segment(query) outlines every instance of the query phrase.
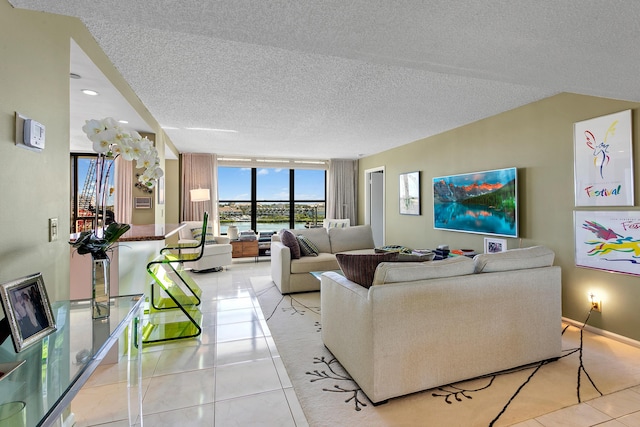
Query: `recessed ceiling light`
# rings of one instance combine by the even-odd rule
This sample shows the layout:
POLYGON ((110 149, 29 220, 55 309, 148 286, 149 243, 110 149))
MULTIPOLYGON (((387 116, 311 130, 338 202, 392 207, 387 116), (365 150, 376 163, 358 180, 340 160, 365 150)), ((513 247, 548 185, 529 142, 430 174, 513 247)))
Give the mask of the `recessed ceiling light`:
POLYGON ((118 120, 118 122, 124 124, 128 124, 129 122, 125 120, 118 120))
POLYGON ((81 76, 78 74, 74 73, 70 73, 70 75, 69 75, 71 79, 81 79, 81 76))
POLYGON ((221 129, 213 128, 193 127, 188 127, 184 129, 191 130, 210 131, 219 132, 236 133, 239 131, 233 130, 221 129))
POLYGON ((81 92, 87 95, 93 96, 97 96, 98 94, 98 92, 93 90, 86 89, 82 89, 81 92))

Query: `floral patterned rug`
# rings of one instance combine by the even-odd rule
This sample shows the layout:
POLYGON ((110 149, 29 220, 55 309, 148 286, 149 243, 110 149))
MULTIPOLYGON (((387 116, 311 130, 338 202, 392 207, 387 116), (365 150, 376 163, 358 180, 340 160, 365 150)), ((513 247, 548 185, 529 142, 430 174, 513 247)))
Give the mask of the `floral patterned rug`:
POLYGON ((441 426, 505 426, 515 424, 559 409, 640 384, 640 349, 567 325, 563 325, 563 352, 560 360, 534 364, 424 391, 390 400, 385 404, 374 407, 357 385, 323 344, 321 338, 320 293, 314 292, 282 296, 268 276, 251 278, 251 280, 264 315, 310 426, 412 426, 416 425, 441 426))

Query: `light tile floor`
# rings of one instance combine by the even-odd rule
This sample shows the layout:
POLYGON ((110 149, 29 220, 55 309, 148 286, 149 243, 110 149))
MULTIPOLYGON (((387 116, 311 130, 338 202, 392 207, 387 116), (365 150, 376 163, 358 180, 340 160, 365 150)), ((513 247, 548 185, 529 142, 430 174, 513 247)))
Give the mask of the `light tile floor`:
MULTIPOLYGON (((282 427, 308 425, 267 326, 252 288, 250 277, 270 275, 269 258, 262 258, 257 264, 250 259, 237 260, 223 272, 196 275, 203 290, 203 333, 200 339, 192 339, 145 347, 143 354, 143 403, 144 425, 153 427, 176 426, 266 426, 282 427)), ((126 371, 121 364, 100 366, 71 404, 77 426, 92 426, 116 427, 127 426, 126 371)), ((550 413, 516 425, 520 427, 584 427, 596 425, 606 427, 640 427, 640 386, 550 413)))

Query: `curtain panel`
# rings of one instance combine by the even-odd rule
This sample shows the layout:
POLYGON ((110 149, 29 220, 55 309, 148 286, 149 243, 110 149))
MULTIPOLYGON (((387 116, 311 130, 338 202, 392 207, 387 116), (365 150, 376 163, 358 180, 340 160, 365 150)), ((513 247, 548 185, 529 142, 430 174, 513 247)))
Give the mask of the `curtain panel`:
POLYGON ((357 225, 357 160, 330 159, 327 188, 327 204, 326 217, 329 219, 350 219, 351 225, 357 225))
POLYGON ((215 234, 219 236, 218 194, 217 196, 217 156, 214 154, 192 153, 182 153, 181 156, 181 210, 180 221, 201 221, 205 211, 209 211, 209 221, 215 234), (209 189, 211 200, 192 202, 190 198, 190 191, 194 189, 209 189))
POLYGON ((133 167, 132 162, 126 161, 119 155, 115 160, 115 203, 114 212, 116 222, 128 224, 132 224, 133 198, 133 167))

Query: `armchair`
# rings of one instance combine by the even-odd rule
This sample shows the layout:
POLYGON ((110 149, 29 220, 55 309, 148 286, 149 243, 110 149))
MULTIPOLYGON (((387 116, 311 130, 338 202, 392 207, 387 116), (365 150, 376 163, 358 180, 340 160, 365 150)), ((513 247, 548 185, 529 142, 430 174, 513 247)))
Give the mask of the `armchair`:
MULTIPOLYGON (((223 267, 232 263, 232 246, 228 237, 210 235, 211 228, 208 228, 205 239, 205 243, 202 256, 198 259, 194 261, 184 261, 185 268, 191 268, 193 272, 221 271, 223 267), (211 243, 211 239, 215 239, 215 243, 211 243)), ((178 231, 179 235, 179 240, 178 242, 180 246, 193 244, 196 245, 200 242, 194 238, 193 231, 202 231, 203 225, 203 221, 186 221, 184 226, 178 231)), ((200 251, 200 247, 188 249, 181 249, 181 252, 186 254, 200 251)))

